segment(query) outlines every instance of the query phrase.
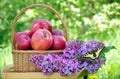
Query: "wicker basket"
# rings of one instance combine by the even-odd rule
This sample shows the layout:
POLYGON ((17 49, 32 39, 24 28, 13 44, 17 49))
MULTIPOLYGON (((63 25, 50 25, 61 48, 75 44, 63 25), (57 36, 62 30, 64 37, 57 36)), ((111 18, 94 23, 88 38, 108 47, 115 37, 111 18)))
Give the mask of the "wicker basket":
POLYGON ((14 65, 13 63, 14 67, 14 71, 21 72, 19 71, 24 72, 29 72, 34 71, 32 72, 39 71, 41 70, 37 68, 36 68, 34 64, 33 66, 33 64, 29 62, 29 58, 34 55, 39 54, 46 54, 53 53, 58 54, 62 52, 64 50, 51 50, 43 51, 29 50, 16 50, 14 44, 13 45, 13 40, 15 33, 15 29, 17 21, 22 14, 27 10, 34 7, 41 7, 46 8, 50 10, 58 16, 58 17, 61 21, 63 25, 65 36, 67 40, 68 37, 66 27, 66 25, 60 14, 54 9, 52 7, 42 4, 33 4, 29 6, 27 6, 27 7, 22 9, 17 15, 14 20, 14 22, 12 28, 12 47, 13 61, 14 65))
POLYGON ((86 71, 82 71, 85 69, 83 69, 77 74, 73 76, 60 76, 59 73, 54 73, 49 76, 42 75, 44 74, 40 72, 16 72, 10 71, 10 68, 14 66, 10 65, 7 65, 9 66, 4 67, 1 73, 2 75, 2 79, 78 79, 78 78, 86 76, 88 73, 86 71))

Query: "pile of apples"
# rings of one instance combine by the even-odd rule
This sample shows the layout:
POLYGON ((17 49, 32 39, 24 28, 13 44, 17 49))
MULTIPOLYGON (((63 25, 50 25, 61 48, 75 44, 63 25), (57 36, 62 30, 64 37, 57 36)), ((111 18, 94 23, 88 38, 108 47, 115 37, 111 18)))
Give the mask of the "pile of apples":
POLYGON ((15 49, 20 50, 61 50, 65 48, 66 46, 66 39, 64 34, 63 31, 58 29, 59 30, 52 30, 52 26, 49 21, 48 21, 44 19, 39 19, 41 20, 37 20, 33 22, 30 28, 30 30, 26 30, 21 32, 17 32, 14 36, 13 42, 15 47, 15 49))

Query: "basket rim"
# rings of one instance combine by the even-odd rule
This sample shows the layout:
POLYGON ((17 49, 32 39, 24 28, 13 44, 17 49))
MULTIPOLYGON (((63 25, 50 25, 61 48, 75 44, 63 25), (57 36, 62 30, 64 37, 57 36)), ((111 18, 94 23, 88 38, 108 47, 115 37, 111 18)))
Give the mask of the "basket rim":
POLYGON ((64 51, 62 50, 12 50, 12 53, 27 53, 34 54, 32 53, 36 54, 34 53, 47 54, 51 54, 62 53, 64 51))

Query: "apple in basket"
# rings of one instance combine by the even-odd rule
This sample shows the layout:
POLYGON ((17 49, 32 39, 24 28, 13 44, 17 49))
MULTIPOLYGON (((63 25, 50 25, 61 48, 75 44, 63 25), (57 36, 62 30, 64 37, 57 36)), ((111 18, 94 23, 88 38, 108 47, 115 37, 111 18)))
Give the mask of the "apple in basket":
POLYGON ((52 35, 57 35, 64 36, 64 34, 62 30, 58 29, 57 30, 53 30, 52 33, 52 35))
POLYGON ((14 41, 13 41, 16 49, 21 50, 27 50, 31 49, 31 40, 29 35, 25 32, 17 32, 14 37, 14 41))
POLYGON ((52 29, 52 26, 49 22, 49 21, 42 19, 38 20, 37 20, 33 22, 31 26, 31 30, 32 34, 39 29, 46 29, 50 31, 51 33, 52 29))
POLYGON ((50 49, 55 50, 61 50, 65 48, 66 46, 66 40, 64 36, 54 35, 53 36, 53 43, 50 49))
POLYGON ((30 30, 26 30, 24 31, 28 36, 32 37, 32 34, 30 30))
POLYGON ((52 35, 48 30, 44 29, 38 29, 32 36, 31 41, 31 45, 34 50, 46 50, 50 48, 53 42, 53 38, 52 35))

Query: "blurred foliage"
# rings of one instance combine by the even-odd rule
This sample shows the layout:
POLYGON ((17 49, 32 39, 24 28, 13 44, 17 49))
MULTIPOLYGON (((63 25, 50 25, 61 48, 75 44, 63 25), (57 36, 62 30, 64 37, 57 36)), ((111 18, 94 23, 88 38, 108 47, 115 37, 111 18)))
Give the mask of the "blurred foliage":
MULTIPOLYGON (((89 35, 91 39, 91 35, 92 36, 94 40, 96 35, 100 33, 100 35, 105 32, 109 32, 106 30, 110 30, 110 28, 114 26, 115 23, 115 27, 118 27, 120 24, 120 20, 117 18, 120 18, 120 4, 119 4, 116 2, 115 2, 111 4, 110 5, 108 0, 99 0, 101 1, 93 0, 71 0, 65 0, 67 1, 61 0, 57 1, 47 0, 19 0, 21 1, 16 0, 12 0, 12 2, 9 0, 5 0, 0 2, 0 31, 1 29, 0 34, 1 41, 0 39, 0 44, 5 43, 10 41, 10 40, 6 38, 10 38, 11 34, 11 30, 13 23, 15 17, 21 9, 31 4, 36 3, 43 3, 51 6, 59 12, 63 17, 64 18, 67 25, 69 35, 69 39, 71 40, 76 38, 87 39, 88 39, 88 37, 84 38, 86 37, 83 38, 83 35, 87 36, 89 35), (2 33, 5 33, 5 35, 2 35, 2 33), (70 34, 72 33, 76 34, 74 35, 70 34)), ((36 8, 29 9, 20 17, 16 26, 17 27, 17 31, 20 31, 27 28, 28 30, 32 23, 35 19, 42 19, 40 18, 48 19, 51 23, 55 29, 58 28, 62 29, 62 26, 60 20, 50 11, 41 7, 34 7, 36 8)), ((106 37, 105 39, 110 39, 106 37)), ((101 39, 98 40, 102 40, 102 37, 101 39)))
MULTIPOLYGON (((100 79, 110 79, 111 77, 114 79, 119 79, 120 75, 118 74, 117 73, 120 73, 120 62, 117 60, 120 60, 120 40, 119 42, 120 36, 120 30, 119 32, 120 26, 120 0, 55 0, 57 1, 49 0, 11 0, 1 0, 0 3, 0 61, 0 69, 7 64, 12 63, 11 46, 11 30, 14 20, 14 19, 21 9, 29 5, 34 4, 45 4, 51 6, 59 12, 63 17, 67 25, 67 31, 69 35, 69 40, 80 39, 85 40, 83 41, 94 40, 98 40, 103 42, 107 45, 114 45, 117 49, 118 50, 111 51, 110 54, 106 54, 106 56, 107 60, 105 64, 99 71, 96 75, 99 76, 100 79), (116 73, 111 73, 113 74, 109 78, 109 73, 107 72, 103 72, 106 70, 111 70, 116 73)), ((26 29, 30 29, 30 27, 33 21, 37 19, 46 19, 50 21, 53 27, 53 29, 63 29, 61 22, 57 16, 52 12, 42 7, 34 7, 36 8, 29 9, 25 12, 23 14, 19 19, 16 26, 16 31, 22 31, 26 29)))

